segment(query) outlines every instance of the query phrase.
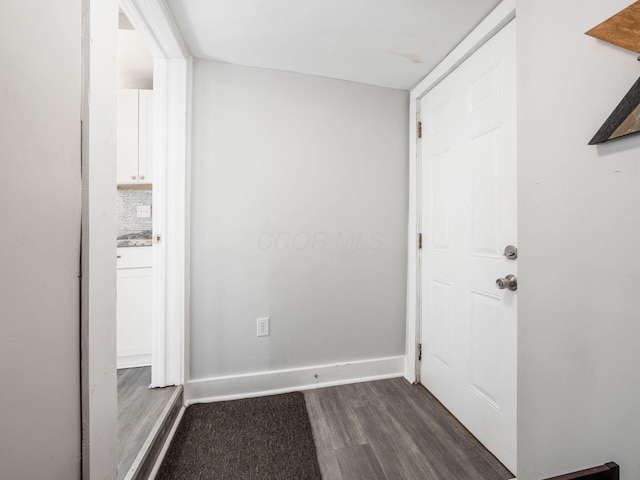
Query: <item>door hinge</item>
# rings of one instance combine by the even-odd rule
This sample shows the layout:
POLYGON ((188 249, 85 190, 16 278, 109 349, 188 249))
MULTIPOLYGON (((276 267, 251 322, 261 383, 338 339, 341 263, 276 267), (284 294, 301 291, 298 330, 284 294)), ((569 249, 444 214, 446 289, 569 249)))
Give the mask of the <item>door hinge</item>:
POLYGON ((417 123, 417 138, 420 139, 422 138, 422 123, 423 122, 419 121, 417 123))
POLYGON ((422 345, 420 342, 417 347, 418 357, 418 361, 421 361, 422 359, 422 345))
POLYGON ((418 236, 418 249, 422 249, 423 247, 423 237, 422 233, 419 233, 418 236))

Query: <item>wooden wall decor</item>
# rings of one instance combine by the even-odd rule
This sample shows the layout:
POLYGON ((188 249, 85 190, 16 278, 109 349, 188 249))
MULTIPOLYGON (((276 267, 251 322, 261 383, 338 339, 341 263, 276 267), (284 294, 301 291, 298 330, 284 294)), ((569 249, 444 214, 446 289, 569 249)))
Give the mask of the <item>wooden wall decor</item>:
POLYGON ((587 32, 586 34, 620 47, 630 50, 640 54, 640 1, 638 1, 587 32))
POLYGON ((613 139, 639 132, 640 130, 640 79, 638 79, 616 108, 588 144, 593 145, 600 144, 613 139))
MULTIPOLYGON (((639 0, 602 23, 591 29, 586 34, 612 44, 640 54, 640 0, 639 0)), ((600 144, 613 139, 640 132, 640 78, 632 87, 606 121, 591 140, 588 145, 600 144)))

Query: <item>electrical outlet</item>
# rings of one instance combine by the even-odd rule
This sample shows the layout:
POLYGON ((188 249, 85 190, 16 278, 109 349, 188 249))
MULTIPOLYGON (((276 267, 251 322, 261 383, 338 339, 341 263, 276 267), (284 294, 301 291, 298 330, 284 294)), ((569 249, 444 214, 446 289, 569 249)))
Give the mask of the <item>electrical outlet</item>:
POLYGON ((151 216, 151 206, 149 205, 138 205, 136 208, 137 218, 150 218, 151 216))
POLYGON ((263 317, 261 318, 257 318, 257 335, 258 337, 265 336, 269 336, 270 334, 270 326, 269 321, 270 323, 269 317, 263 317))

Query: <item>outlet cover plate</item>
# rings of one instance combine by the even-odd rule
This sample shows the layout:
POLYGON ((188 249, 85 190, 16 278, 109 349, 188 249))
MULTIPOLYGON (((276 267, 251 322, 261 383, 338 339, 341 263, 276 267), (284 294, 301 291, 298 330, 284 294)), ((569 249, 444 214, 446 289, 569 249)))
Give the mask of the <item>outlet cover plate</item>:
POLYGON ((260 337, 265 336, 269 336, 270 334, 270 322, 269 317, 260 317, 262 318, 257 318, 257 336, 260 337))
POLYGON ((137 218, 150 218, 151 216, 151 206, 149 205, 137 205, 136 208, 137 218))

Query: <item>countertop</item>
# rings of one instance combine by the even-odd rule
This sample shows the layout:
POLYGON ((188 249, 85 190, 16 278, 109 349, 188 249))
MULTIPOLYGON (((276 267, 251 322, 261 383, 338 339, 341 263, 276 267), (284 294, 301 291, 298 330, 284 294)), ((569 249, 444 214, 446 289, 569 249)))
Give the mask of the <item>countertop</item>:
POLYGON ((125 232, 119 232, 117 239, 117 247, 133 247, 152 246, 152 230, 143 230, 145 231, 125 232))

